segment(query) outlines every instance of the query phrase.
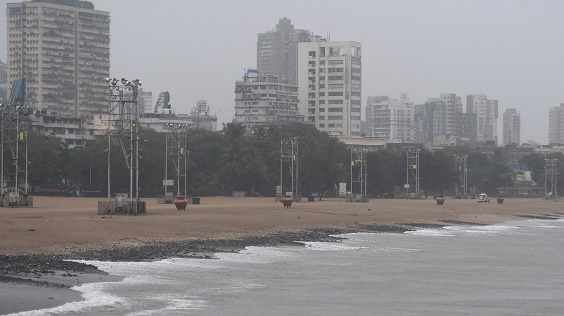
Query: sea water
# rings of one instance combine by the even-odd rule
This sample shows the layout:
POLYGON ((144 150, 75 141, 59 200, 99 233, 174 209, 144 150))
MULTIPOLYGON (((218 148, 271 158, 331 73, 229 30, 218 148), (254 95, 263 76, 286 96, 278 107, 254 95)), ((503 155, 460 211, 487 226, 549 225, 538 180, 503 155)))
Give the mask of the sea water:
POLYGON ((248 247, 238 253, 218 253, 215 259, 198 259, 176 258, 152 262, 108 262, 88 261, 102 270, 125 277, 121 282, 84 284, 73 289, 83 293, 84 301, 69 303, 56 308, 20 313, 20 315, 564 315, 564 221, 533 219, 488 226, 454 226, 437 229, 421 229, 400 234, 380 233, 359 233, 342 235, 343 242, 305 242, 304 246, 248 247))

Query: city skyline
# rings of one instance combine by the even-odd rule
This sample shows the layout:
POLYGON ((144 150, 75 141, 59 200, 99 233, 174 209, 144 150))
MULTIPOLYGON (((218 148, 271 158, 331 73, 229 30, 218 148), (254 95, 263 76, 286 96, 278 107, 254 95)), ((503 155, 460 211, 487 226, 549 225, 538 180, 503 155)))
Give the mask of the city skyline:
MULTIPOLYGON (((346 3, 330 1, 286 2, 264 1, 245 1, 237 3, 222 1, 199 3, 197 7, 182 1, 155 2, 126 0, 122 1, 94 0, 95 9, 111 12, 111 77, 141 78, 145 90, 157 95, 162 91, 170 91, 170 102, 177 113, 188 113, 198 99, 207 100, 213 114, 217 114, 219 126, 232 120, 235 112, 234 82, 241 79, 245 69, 256 68, 257 34, 274 29, 280 18, 287 17, 296 28, 309 30, 321 36, 330 36, 331 41, 359 41, 363 46, 362 101, 363 120, 368 96, 386 95, 392 98, 406 92, 414 103, 423 104, 427 98, 437 98, 442 93, 454 93, 464 98, 471 94, 482 94, 499 101, 499 113, 508 108, 516 108, 522 116, 521 143, 532 139, 542 144, 548 143, 548 124, 549 108, 564 102, 564 67, 559 57, 564 55, 564 43, 557 40, 564 25, 564 1, 378 1, 358 1, 346 3)), ((0 36, 0 59, 6 62, 6 29, 2 28, 0 36)), ((498 135, 503 135, 501 122, 498 117, 498 135)), ((0 21, 6 26, 5 12, 0 21)))

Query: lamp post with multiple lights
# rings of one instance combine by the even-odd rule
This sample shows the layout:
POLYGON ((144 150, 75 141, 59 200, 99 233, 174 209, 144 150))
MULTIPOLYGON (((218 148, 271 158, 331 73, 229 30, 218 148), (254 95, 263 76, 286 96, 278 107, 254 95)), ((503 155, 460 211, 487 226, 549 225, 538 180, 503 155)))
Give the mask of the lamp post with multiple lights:
POLYGON ((138 79, 130 80, 123 78, 121 80, 106 78, 109 85, 109 104, 107 129, 108 145, 107 153, 108 155, 108 202, 110 201, 111 195, 110 182, 111 184, 111 134, 115 134, 118 138, 124 155, 125 160, 130 172, 130 191, 129 193, 131 206, 135 208, 135 214, 137 214, 137 207, 139 200, 139 145, 139 115, 137 99, 138 89, 143 83, 138 79), (124 138, 129 138, 129 145, 125 142, 124 138))
POLYGON ((18 105, 0 104, 0 127, 1 133, 0 160, 0 192, 5 193, 4 180, 4 154, 5 144, 7 144, 12 154, 12 160, 15 168, 14 181, 14 192, 15 196, 19 197, 19 176, 23 171, 25 175, 25 181, 23 193, 27 196, 28 190, 28 132, 27 134, 28 121, 31 109, 28 105, 18 105), (20 142, 24 144, 24 159, 18 159, 21 151, 20 142), (23 160, 24 166, 22 169, 21 165, 23 160))
POLYGON ((176 174, 176 178, 177 196, 181 196, 180 191, 181 185, 180 180, 182 176, 184 179, 184 196, 186 196, 186 175, 187 136, 188 124, 184 123, 169 123, 165 125, 166 137, 165 178, 164 186, 165 192, 165 200, 168 192, 168 164, 169 156, 175 168, 176 174))

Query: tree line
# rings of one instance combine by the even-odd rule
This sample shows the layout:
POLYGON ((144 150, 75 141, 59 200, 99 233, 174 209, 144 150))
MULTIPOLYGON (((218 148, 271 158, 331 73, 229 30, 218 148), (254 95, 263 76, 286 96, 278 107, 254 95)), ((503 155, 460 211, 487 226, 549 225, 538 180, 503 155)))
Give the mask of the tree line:
MULTIPOLYGON (((231 195, 232 191, 244 191, 249 195, 275 196, 276 188, 280 183, 280 142, 284 139, 297 137, 299 144, 299 193, 304 197, 316 192, 329 195, 335 194, 339 183, 345 182, 350 191, 350 150, 346 145, 309 124, 298 123, 260 127, 250 135, 245 132, 245 127, 237 123, 224 124, 222 131, 213 132, 201 129, 191 129, 187 131, 186 179, 188 195, 198 196, 231 195)), ((31 192, 38 187, 50 185, 65 186, 98 186, 103 193, 107 191, 107 151, 108 141, 106 136, 98 136, 81 147, 69 148, 57 138, 33 133, 28 134, 28 182, 31 192)), ((476 192, 496 193, 496 188, 513 184, 514 174, 507 164, 503 148, 496 148, 489 154, 476 149, 465 147, 447 147, 437 150, 421 149, 419 162, 420 178, 420 187, 425 195, 452 194, 462 185, 462 178, 455 168, 454 155, 467 155, 467 187, 476 192)), ((384 149, 367 153, 367 195, 375 197, 402 193, 407 174, 406 165, 406 151, 384 149)), ((150 129, 140 128, 139 193, 141 197, 153 197, 163 194, 163 180, 165 176, 165 151, 166 135, 150 129)), ((129 192, 129 171, 119 144, 112 141, 110 152, 112 194, 119 192, 129 192)), ((558 159, 558 165, 564 163, 564 154, 552 154, 547 157, 531 152, 521 159, 532 172, 534 181, 544 186, 545 158, 558 159)), ((13 184, 15 171, 9 162, 11 158, 9 149, 5 148, 4 172, 8 185, 13 184)), ((176 172, 169 167, 168 179, 176 179, 176 172)), ((564 171, 558 175, 558 183, 564 183, 564 171)), ((290 180, 283 178, 283 185, 286 192, 290 180)), ((284 175, 288 177, 289 171, 282 165, 284 175)), ((24 182, 23 176, 20 172, 19 184, 24 182)))

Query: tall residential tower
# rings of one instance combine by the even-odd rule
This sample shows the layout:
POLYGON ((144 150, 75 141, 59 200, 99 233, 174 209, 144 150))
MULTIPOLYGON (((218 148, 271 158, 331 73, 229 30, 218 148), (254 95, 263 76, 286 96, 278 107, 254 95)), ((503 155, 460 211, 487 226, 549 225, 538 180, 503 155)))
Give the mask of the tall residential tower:
POLYGON ((476 114, 477 120, 477 141, 481 142, 492 141, 498 143, 497 127, 498 109, 498 100, 489 100, 486 95, 482 94, 477 95, 467 95, 467 113, 472 113, 476 114))
POLYGON ((272 74, 278 76, 280 82, 295 84, 297 83, 297 62, 298 42, 310 41, 313 36, 306 30, 294 29, 290 19, 286 18, 281 18, 273 31, 266 32, 258 34, 257 49, 257 71, 261 74, 272 74))
POLYGON ((521 122, 520 113, 514 108, 507 108, 503 115, 503 145, 520 144, 520 132, 521 122))
POLYGON ((45 110, 65 116, 81 117, 107 111, 108 103, 107 83, 105 78, 109 77, 110 61, 110 17, 108 12, 95 10, 91 2, 75 0, 35 0, 7 4, 7 40, 8 88, 16 80, 22 78, 26 80, 26 104, 37 110, 45 110))
POLYGON ((409 143, 415 141, 415 131, 414 108, 413 103, 409 101, 407 94, 401 94, 399 99, 390 99, 386 96, 382 96, 368 97, 367 101, 365 122, 366 126, 366 137, 374 137, 383 138, 387 140, 409 143))
POLYGON ((306 116, 306 121, 315 125, 318 130, 326 132, 333 136, 350 137, 360 137, 361 111, 361 43, 351 41, 329 42, 324 41, 300 42, 298 48, 298 74, 299 96, 299 111, 306 116))
POLYGON ((564 102, 557 107, 549 107, 549 144, 556 144, 560 145, 564 144, 564 102))

